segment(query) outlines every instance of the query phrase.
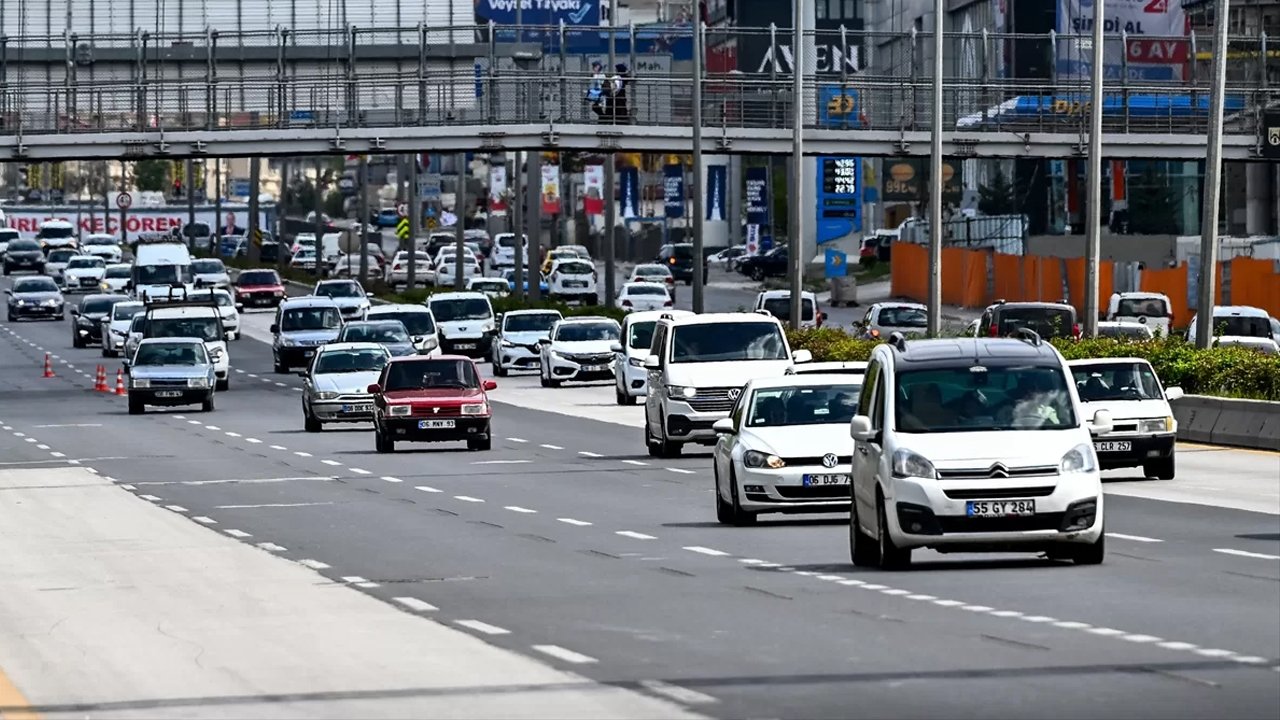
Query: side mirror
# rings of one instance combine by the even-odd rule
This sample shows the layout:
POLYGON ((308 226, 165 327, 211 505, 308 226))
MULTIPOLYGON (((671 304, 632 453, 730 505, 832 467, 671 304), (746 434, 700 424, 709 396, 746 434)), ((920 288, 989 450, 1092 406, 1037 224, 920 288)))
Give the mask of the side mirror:
POLYGON ((659 357, 652 355, 645 358, 644 365, 645 369, 650 370, 655 370, 660 369, 661 365, 659 357))
POLYGON ((1111 432, 1113 428, 1113 419, 1111 413, 1106 410, 1098 410, 1094 415, 1091 424, 1090 431, 1094 434, 1106 434, 1111 432))
POLYGON ((1166 388, 1165 393, 1166 399, 1169 401, 1175 401, 1183 398, 1185 394, 1182 388, 1177 386, 1166 388))
POLYGON ((868 441, 872 440, 875 434, 872 425, 871 420, 868 416, 857 415, 852 418, 850 425, 850 436, 856 441, 868 441))
POLYGON ((269 327, 269 332, 275 334, 279 332, 279 325, 274 323, 269 327))
POLYGON ((13 293, 11 289, 6 288, 4 291, 4 294, 9 296, 13 295, 13 293))
POLYGON ((610 351, 615 353, 620 354, 624 352, 622 345, 618 343, 615 343, 610 346, 610 351))
POLYGON ((229 342, 234 340, 235 334, 231 331, 225 331, 224 334, 224 339, 229 342))
POLYGON ((483 383, 483 389, 486 391, 492 391, 497 389, 498 385, 496 381, 492 380, 485 380, 483 383))
POLYGON ((540 338, 537 343, 541 346, 548 346, 551 344, 551 340, 548 338, 540 338))
POLYGON ((367 298, 372 298, 374 297, 374 293, 370 292, 366 292, 365 294, 367 298))
POLYGON ((382 387, 379 383, 374 383, 367 386, 366 391, 370 394, 378 394, 382 392, 382 387))
POLYGON ((821 319, 824 323, 828 321, 829 317, 827 313, 823 312, 819 314, 821 319))
POLYGON ((244 311, 244 305, 239 303, 238 302, 235 306, 237 313, 243 313, 244 311))
POLYGON ((812 353, 806 349, 794 351, 792 355, 794 362, 799 364, 813 362, 812 353))
POLYGON ((305 378, 309 375, 307 370, 303 370, 296 373, 299 377, 305 378))
POLYGON ((70 314, 74 317, 75 316, 79 316, 80 312, 78 308, 73 307, 69 309, 70 314))
POLYGON ((713 431, 718 434, 731 435, 735 433, 735 427, 732 419, 728 418, 722 418, 714 423, 712 427, 713 431))

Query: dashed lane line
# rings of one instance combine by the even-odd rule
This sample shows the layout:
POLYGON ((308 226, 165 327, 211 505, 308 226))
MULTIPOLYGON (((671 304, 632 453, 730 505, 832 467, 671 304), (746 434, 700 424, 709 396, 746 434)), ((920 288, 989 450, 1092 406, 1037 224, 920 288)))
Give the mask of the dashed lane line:
POLYGON ((535 510, 526 508, 518 506, 505 506, 504 509, 514 512, 524 514, 535 514, 538 512, 535 510))
POLYGON ((331 466, 340 466, 343 464, 334 460, 328 459, 324 459, 320 461, 324 464, 331 466))
POLYGON ((1216 548, 1214 552, 1233 556, 1257 559, 1274 560, 1280 560, 1280 555, 1276 555, 1224 548, 1216 548))
POLYGON ((268 542, 263 542, 256 545, 258 547, 269 552, 280 553, 286 552, 287 549, 277 544, 268 542))
POLYGON ((455 624, 462 627, 487 635, 493 636, 510 634, 509 630, 480 621, 476 620, 456 620, 455 624))
POLYGON ((511 442, 518 443, 526 443, 529 441, 523 438, 513 437, 508 437, 507 440, 511 442))
POLYGON ((332 566, 317 560, 311 559, 303 559, 296 561, 300 564, 314 570, 323 570, 328 569, 332 566))
POLYGON ((197 522, 208 525, 217 524, 217 521, 213 519, 206 516, 196 516, 192 518, 197 522))
POLYGON ((281 451, 286 451, 287 449, 286 447, 278 445, 270 445, 269 447, 274 450, 281 451))
POLYGON ((598 659, 555 645, 533 645, 532 649, 536 651, 563 661, 573 664, 592 664, 598 662, 598 659))
POLYGON ((624 537, 640 540, 653 540, 657 537, 633 531, 618 531, 614 534, 624 537))
POLYGON ((430 612, 438 610, 438 608, 428 603, 417 598, 409 597, 397 597, 392 599, 411 610, 418 612, 430 612))
POLYGON ((558 521, 567 524, 575 526, 582 527, 590 526, 594 523, 579 520, 571 518, 558 518, 558 521))
POLYGON ((415 486, 415 489, 421 491, 429 493, 442 493, 443 491, 439 489, 429 486, 422 485, 420 486, 415 486))
POLYGON ((294 451, 294 454, 300 457, 312 457, 314 456, 310 453, 302 451, 294 451))
POLYGON ((627 464, 635 466, 647 466, 650 464, 642 461, 632 460, 624 460, 620 461, 624 464, 627 464))
POLYGON ((229 431, 224 431, 226 436, 234 438, 238 438, 242 437, 241 434, 235 432, 229 431))
POLYGON ((184 507, 176 505, 167 505, 166 509, 176 513, 186 513, 189 511, 184 507))
POLYGON ((511 459, 509 460, 497 460, 477 461, 470 463, 473 465, 518 465, 531 463, 531 460, 517 459, 511 459))
POLYGON ((403 481, 402 479, 392 476, 382 476, 381 479, 387 482, 392 483, 402 483, 403 481))
POLYGON ((213 425, 205 425, 204 427, 209 430, 214 431, 220 431, 221 429, 220 427, 213 425))
POLYGON ((483 503, 486 501, 482 499, 464 495, 455 495, 453 498, 464 502, 475 503, 483 503))
POLYGON ((361 468, 349 467, 348 470, 353 473, 361 475, 370 475, 372 472, 361 468))
POLYGON ((262 440, 255 438, 249 437, 244 439, 245 441, 252 444, 261 444, 262 440))
POLYGON ((1135 542, 1148 543, 1160 543, 1164 540, 1149 537, 1109 532, 1105 534, 1111 538, 1135 542))
POLYGON ((691 475, 697 474, 692 470, 671 467, 667 467, 666 470, 673 473, 691 475))
POLYGON ((223 531, 230 536, 241 539, 246 538, 252 537, 252 534, 236 529, 228 529, 223 531))
POLYGON ((604 457, 603 455, 596 453, 588 451, 578 451, 578 455, 589 458, 600 458, 604 457))
POLYGON ((552 444, 542 444, 539 446, 546 449, 555 450, 564 450, 563 447, 552 444))
POLYGON ((345 582, 359 588, 374 588, 379 587, 379 585, 360 576, 345 576, 340 578, 345 582))
POLYGON ((713 704, 718 702, 714 697, 692 690, 657 680, 641 680, 639 685, 649 691, 680 703, 692 705, 713 704))
POLYGON ((158 502, 162 499, 153 495, 139 495, 138 497, 142 499, 146 500, 150 502, 158 502))
POLYGON ((684 550, 700 554, 716 557, 725 557, 729 555, 728 553, 710 548, 699 546, 687 546, 682 548, 684 550))

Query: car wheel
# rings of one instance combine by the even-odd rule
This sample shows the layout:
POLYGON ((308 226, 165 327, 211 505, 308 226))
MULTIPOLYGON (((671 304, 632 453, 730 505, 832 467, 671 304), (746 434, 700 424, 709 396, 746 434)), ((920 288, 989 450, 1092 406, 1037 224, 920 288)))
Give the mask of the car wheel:
POLYGON ((378 453, 393 453, 395 450, 395 441, 388 437, 380 431, 375 430, 375 448, 378 453))
POLYGON ((652 436, 647 413, 646 413, 644 429, 644 439, 646 448, 649 456, 656 458, 660 457, 658 453, 658 447, 656 439, 652 436))
POLYGON ((145 410, 145 406, 143 402, 132 397, 128 398, 128 413, 131 415, 138 415, 143 414, 145 410))
POLYGON ((1093 543, 1086 545, 1067 545, 1061 554, 1078 565, 1098 565, 1103 563, 1105 555, 1105 527, 1093 543))
POLYGON ((322 423, 317 419, 304 406, 304 429, 306 432, 315 433, 322 431, 322 423))
POLYGON ((215 403, 214 396, 212 393, 201 403, 201 408, 202 412, 212 412, 215 408, 215 403))
POLYGON ((758 518, 757 513, 745 511, 741 506, 736 479, 736 475, 731 468, 730 475, 730 482, 729 491, 731 498, 731 515, 732 523, 736 526, 741 526, 754 525, 758 518))
POLYGON ((288 366, 284 365, 278 360, 273 360, 274 370, 275 374, 287 374, 289 369, 288 366))
POLYGON ((910 565, 912 551, 908 549, 901 549, 896 546, 889 532, 887 520, 887 508, 883 496, 878 496, 877 503, 877 510, 879 518, 877 533, 878 537, 878 563, 881 568, 887 570, 892 570, 905 568, 910 565))
POLYGON ((467 442, 468 449, 471 451, 487 451, 491 449, 491 439, 487 437, 482 439, 469 439, 467 442))
POLYGON ((1144 464, 1143 469, 1145 477, 1151 477, 1162 480, 1171 480, 1175 478, 1176 472, 1176 456, 1172 454, 1168 457, 1144 464))
POLYGON ((540 374, 539 378, 540 382, 540 386, 544 388, 550 388, 551 386, 544 363, 542 368, 540 370, 540 374))
POLYGON ((732 506, 723 499, 720 489, 720 479, 718 469, 718 464, 713 462, 713 471, 715 479, 715 496, 716 518, 719 523, 728 525, 733 523, 732 506))
POLYGON ((73 347, 78 349, 86 347, 86 343, 80 338, 78 334, 73 331, 73 335, 72 342, 73 347))
POLYGON ((12 313, 6 313, 6 321, 10 323, 16 322, 15 321, 15 319, 12 313))
MULTIPOLYGON (((657 447, 657 457, 667 459, 680 457, 682 453, 683 445, 682 443, 670 441, 665 434, 665 425, 662 436, 658 438, 657 447)), ((733 481, 732 475, 730 480, 733 481)))
POLYGON ((626 394, 615 383, 615 401, 617 405, 622 406, 633 404, 630 397, 626 394))
POLYGON ((875 539, 867 535, 860 527, 857 511, 856 504, 851 497, 849 542, 851 563, 858 567, 871 567, 876 565, 877 555, 877 549, 875 539))
POLYGON ((227 391, 229 388, 229 376, 228 378, 215 381, 215 391, 227 391))
POLYGON ((497 377, 507 377, 509 373, 507 369, 501 365, 499 361, 495 360, 491 360, 493 370, 493 374, 497 377))
POLYGON ((760 282, 764 280, 765 276, 764 271, 760 268, 752 268, 749 275, 750 278, 755 281, 760 282))

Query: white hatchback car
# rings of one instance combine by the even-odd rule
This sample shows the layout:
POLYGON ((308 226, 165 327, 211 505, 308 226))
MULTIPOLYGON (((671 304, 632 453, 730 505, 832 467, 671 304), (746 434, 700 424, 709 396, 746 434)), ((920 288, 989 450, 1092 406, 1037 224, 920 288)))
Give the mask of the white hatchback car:
POLYGON ((927 306, 918 303, 896 302, 886 302, 872 305, 857 326, 862 336, 871 339, 886 338, 894 332, 901 332, 906 336, 927 334, 927 306))
POLYGON ((855 443, 849 543, 854 565, 896 568, 909 565, 913 548, 931 548, 943 552, 1039 552, 1084 564, 1102 563, 1105 554, 1104 505, 1099 463, 1092 437, 1112 432, 1110 412, 1101 409, 1087 420, 1068 366, 1056 348, 1025 329, 1014 338, 909 340, 897 334, 873 350, 857 413, 849 427, 855 443))
POLYGON ((617 405, 632 405, 647 394, 648 384, 648 372, 643 363, 649 355, 657 322, 664 316, 673 318, 694 315, 691 311, 669 310, 631 312, 623 318, 619 342, 611 347, 615 354, 614 367, 616 401, 617 405))
POLYGON ((107 264, 123 262, 123 250, 120 245, 120 240, 111 234, 87 234, 81 242, 81 249, 84 254, 102 257, 107 264))
POLYGON ((613 379, 613 362, 615 355, 611 348, 619 341, 620 327, 616 321, 603 316, 582 316, 566 318, 553 325, 548 339, 540 341, 540 382, 543 387, 557 387, 565 381, 587 382, 613 379))
POLYGON ((673 307, 673 303, 669 289, 657 283, 638 282, 625 284, 621 289, 616 300, 616 306, 625 312, 629 313, 660 310, 673 307))
POLYGON ((1126 323, 1133 323, 1147 326, 1152 334, 1158 333, 1168 337, 1174 320, 1169 297, 1159 293, 1138 292, 1114 293, 1110 298, 1107 314, 1107 321, 1126 323))
POLYGON ((495 376, 505 377, 510 371, 535 370, 540 368, 541 356, 541 341, 548 338, 552 327, 563 318, 558 310, 525 309, 507 312, 499 317, 498 332, 492 346, 491 359, 495 376))
POLYGON ((94 255, 77 255, 69 258, 62 274, 63 293, 84 292, 93 293, 98 291, 104 275, 106 264, 102 257, 94 255))
MULTIPOLYGON (((766 290, 757 294, 754 310, 758 312, 765 312, 785 323, 789 322, 791 306, 791 294, 789 290, 766 290)), ((814 328, 821 327, 828 316, 818 306, 816 295, 810 291, 802 291, 801 296, 802 303, 800 328, 814 328)))
POLYGON ((674 290, 675 280, 670 270, 666 265, 654 263, 639 264, 634 267, 627 281, 628 283, 641 282, 653 282, 663 284, 670 290, 674 290))
POLYGON ((1086 412, 1104 408, 1112 415, 1113 423, 1111 433, 1094 435, 1094 445, 1102 470, 1135 467, 1142 467, 1145 476, 1165 480, 1174 479, 1176 470, 1176 441, 1177 423, 1169 403, 1184 396, 1181 387, 1164 388, 1149 362, 1141 358, 1105 358, 1070 361, 1070 365, 1081 402, 1086 412))
POLYGON ((713 453, 717 521, 726 524, 743 525, 753 523, 761 512, 802 513, 835 513, 848 511, 853 443, 848 436, 849 423, 857 411, 860 386, 853 378, 813 375, 754 379, 748 382, 727 418, 718 421, 713 425, 718 437, 713 453))

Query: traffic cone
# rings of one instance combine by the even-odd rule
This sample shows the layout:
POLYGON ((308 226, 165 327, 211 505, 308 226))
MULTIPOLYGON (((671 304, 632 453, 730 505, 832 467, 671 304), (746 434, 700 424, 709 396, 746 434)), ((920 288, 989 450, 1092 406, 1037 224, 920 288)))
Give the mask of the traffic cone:
POLYGON ((55 377, 52 365, 51 357, 50 353, 45 353, 43 377, 46 378, 51 378, 55 377))
POLYGON ((107 391, 106 380, 105 366, 100 364, 96 367, 94 391, 99 392, 107 391))
POLYGON ((119 369, 117 372, 115 395, 120 396, 126 396, 127 392, 125 386, 123 376, 123 370, 119 369))

